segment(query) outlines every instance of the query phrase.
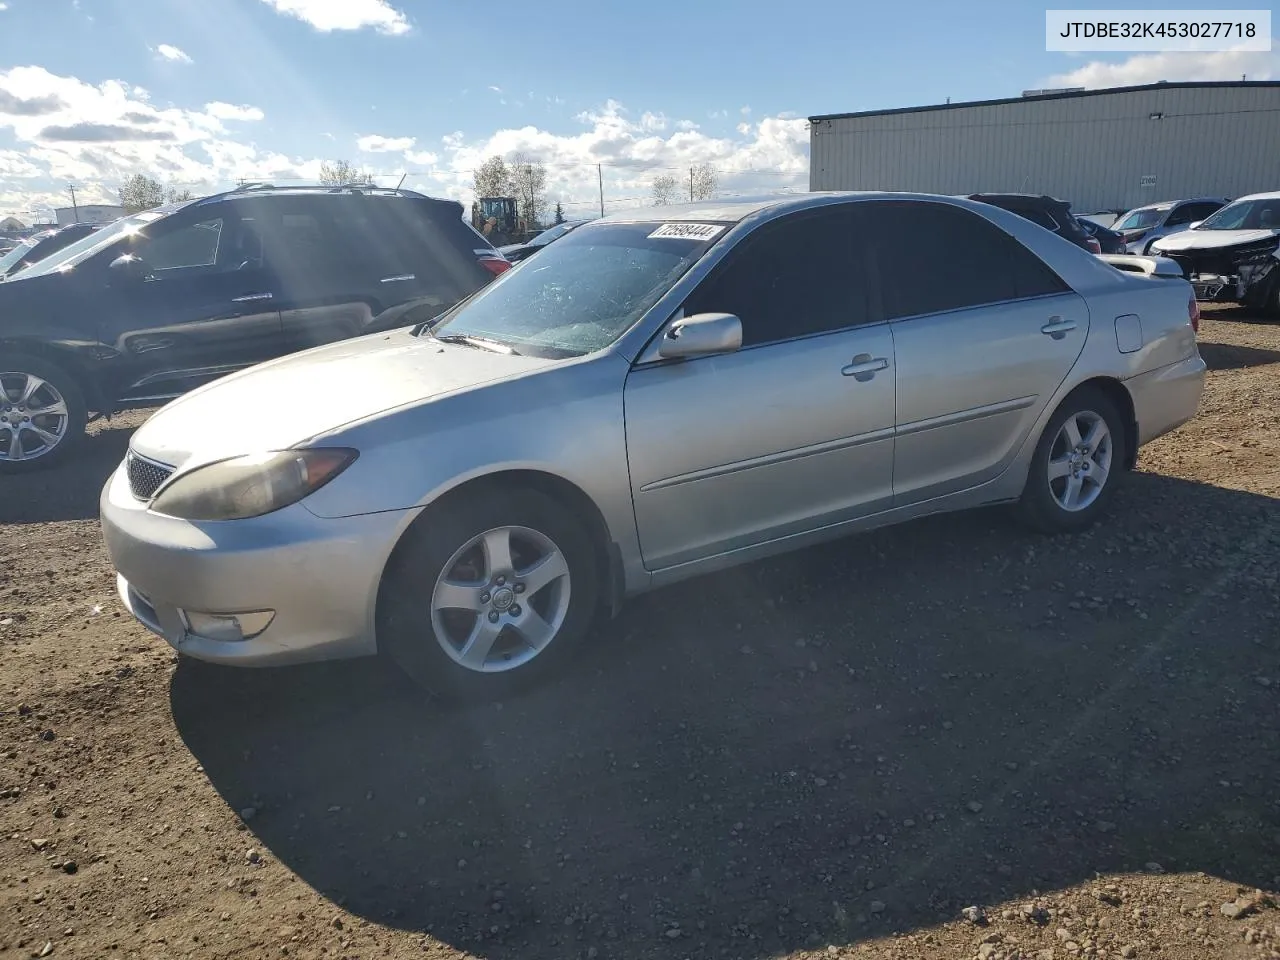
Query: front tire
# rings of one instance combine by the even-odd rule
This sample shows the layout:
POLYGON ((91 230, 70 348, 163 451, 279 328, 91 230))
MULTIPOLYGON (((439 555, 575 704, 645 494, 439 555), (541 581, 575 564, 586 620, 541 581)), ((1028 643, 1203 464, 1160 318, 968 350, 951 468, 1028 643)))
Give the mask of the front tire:
POLYGON ((489 488, 428 510, 406 534, 386 570, 379 593, 377 635, 379 647, 417 684, 444 700, 474 702, 499 699, 534 685, 569 662, 588 631, 598 605, 599 566, 589 533, 561 503, 539 491, 515 488, 489 488))
POLYGON ((82 393, 73 379, 61 368, 39 357, 18 353, 0 355, 0 474, 9 474, 51 467, 66 459, 83 437, 87 412, 82 393))
POLYGON ((1018 510, 1021 519, 1034 529, 1047 533, 1063 533, 1083 529, 1094 523, 1105 510, 1125 470, 1127 443, 1124 421, 1112 400, 1099 388, 1086 385, 1069 395, 1050 419, 1035 450, 1018 510))

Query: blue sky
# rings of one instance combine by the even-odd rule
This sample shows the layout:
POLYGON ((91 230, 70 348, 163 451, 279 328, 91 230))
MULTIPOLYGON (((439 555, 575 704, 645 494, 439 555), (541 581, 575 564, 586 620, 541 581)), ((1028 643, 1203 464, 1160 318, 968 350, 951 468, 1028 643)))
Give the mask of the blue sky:
POLYGON ((279 180, 314 177, 321 159, 347 159, 390 183, 407 173, 406 184, 466 200, 471 170, 484 155, 519 151, 548 165, 550 196, 585 214, 596 194, 595 162, 603 162, 610 209, 644 200, 656 175, 710 162, 724 192, 807 187, 807 133, 802 119, 810 114, 1017 95, 1024 88, 1056 84, 1098 86, 1163 79, 1260 79, 1277 74, 1274 54, 1188 54, 1100 58, 1045 53, 1043 8, 1009 2, 858 5, 817 0, 790 9, 756 0, 723 3, 653 0, 642 6, 582 0, 464 3, 429 0, 0 0, 0 211, 31 219, 55 203, 69 180, 87 200, 110 200, 119 181, 135 171, 202 193, 244 178, 279 180))

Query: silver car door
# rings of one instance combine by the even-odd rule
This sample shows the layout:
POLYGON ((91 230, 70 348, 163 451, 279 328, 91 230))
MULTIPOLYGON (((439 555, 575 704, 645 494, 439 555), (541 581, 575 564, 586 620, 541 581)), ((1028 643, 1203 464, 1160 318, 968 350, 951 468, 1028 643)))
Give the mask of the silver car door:
POLYGON ((625 389, 626 433, 634 506, 645 565, 655 571, 885 509, 891 500, 895 370, 892 335, 886 322, 873 323, 858 245, 855 204, 842 204, 797 214, 763 225, 739 244, 686 301, 683 313, 728 312, 741 317, 744 345, 736 352, 681 361, 640 363, 630 372, 625 389))
POLYGON ((1010 464, 1046 404, 1080 357, 1089 327, 1088 306, 1046 264, 992 222, 958 206, 926 201, 869 202, 875 226, 877 267, 886 313, 891 319, 898 368, 894 486, 894 505, 918 502, 973 487, 995 478, 1010 464), (922 275, 918 237, 929 236, 940 254, 929 258, 922 275))

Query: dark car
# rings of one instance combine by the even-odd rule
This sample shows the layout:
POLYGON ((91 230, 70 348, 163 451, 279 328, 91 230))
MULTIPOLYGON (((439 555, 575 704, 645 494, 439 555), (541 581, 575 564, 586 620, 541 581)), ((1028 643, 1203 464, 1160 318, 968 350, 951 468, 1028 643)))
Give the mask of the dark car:
POLYGON ((562 222, 543 231, 525 243, 504 245, 497 249, 510 261, 515 262, 526 259, 582 224, 591 222, 587 219, 562 222))
POLYGON ((59 251, 99 229, 100 224, 77 223, 36 233, 0 257, 0 280, 7 279, 29 266, 59 251))
POLYGON ((1108 254, 1127 254, 1128 250, 1122 235, 1112 230, 1086 218, 1076 218, 1076 222, 1094 239, 1099 243, 1101 253, 1108 254))
POLYGON ((1069 203, 1046 195, 1007 193, 982 193, 969 195, 968 199, 997 206, 1015 213, 1052 231, 1090 252, 1096 254, 1101 252, 1100 244, 1085 230, 1071 213, 1069 203))
MULTIPOLYGON (((462 205, 412 192, 363 187, 247 187, 233 192, 177 203, 117 220, 35 264, 0 285, 0 472, 40 467, 68 456, 90 415, 163 402, 238 369, 321 344, 427 320, 474 293, 511 265, 462 218, 462 205)), ((341 404, 344 391, 363 389, 360 384, 334 383, 334 404, 341 404)))

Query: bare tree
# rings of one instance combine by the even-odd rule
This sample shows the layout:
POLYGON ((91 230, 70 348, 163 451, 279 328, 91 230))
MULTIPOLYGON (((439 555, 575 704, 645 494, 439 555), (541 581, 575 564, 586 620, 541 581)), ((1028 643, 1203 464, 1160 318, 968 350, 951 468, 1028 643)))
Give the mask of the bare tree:
POLYGON ((504 159, 496 155, 488 158, 473 172, 473 188, 476 197, 508 197, 516 193, 511 174, 504 159))
POLYGON ((160 206, 165 202, 165 190, 161 183, 142 174, 135 174, 122 184, 119 191, 121 206, 130 214, 160 206))
POLYGON ((373 186, 375 182, 371 174, 359 171, 349 161, 343 160, 336 161, 323 161, 320 168, 319 180, 322 184, 338 186, 356 184, 373 186))
POLYGON ((167 201, 171 203, 178 202, 183 202, 192 200, 193 196, 190 190, 185 189, 180 191, 171 187, 167 193, 167 201))
POLYGON ((705 163, 693 168, 691 179, 691 200, 703 200, 712 198, 718 187, 718 177, 713 167, 705 163))
POLYGON ((541 222, 546 209, 546 170, 544 164, 518 152, 512 158, 511 173, 519 206, 520 213, 530 228, 541 222))
POLYGON ((666 174, 655 177, 652 183, 652 194, 654 206, 668 205, 672 203, 680 196, 681 186, 677 178, 673 175, 666 174))

